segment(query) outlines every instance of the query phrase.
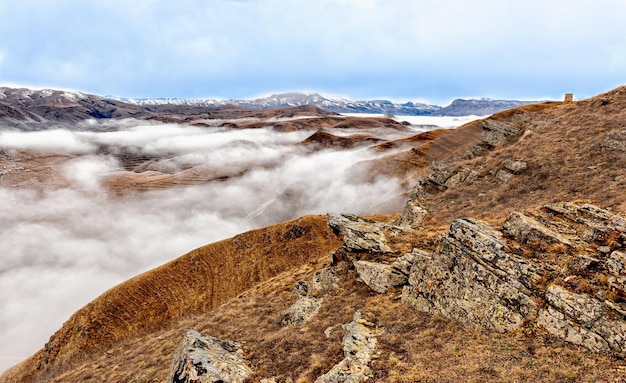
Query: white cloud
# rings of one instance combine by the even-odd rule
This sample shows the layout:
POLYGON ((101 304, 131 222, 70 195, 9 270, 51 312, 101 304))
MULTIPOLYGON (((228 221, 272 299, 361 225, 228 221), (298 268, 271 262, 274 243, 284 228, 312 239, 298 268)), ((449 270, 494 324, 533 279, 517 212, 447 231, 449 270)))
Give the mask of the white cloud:
POLYGON ((108 288, 139 273, 162 264, 195 248, 253 228, 307 214, 324 214, 331 211, 362 213, 387 198, 400 193, 397 182, 384 179, 371 183, 361 183, 348 179, 346 171, 355 163, 381 154, 361 149, 338 152, 329 150, 311 153, 294 144, 313 132, 281 133, 266 129, 225 131, 217 128, 202 128, 170 124, 154 125, 128 120, 115 123, 121 130, 117 132, 74 132, 59 129, 49 132, 2 134, 0 138, 1 145, 11 144, 32 148, 91 152, 99 144, 148 146, 154 153, 167 152, 175 154, 174 164, 200 164, 221 169, 253 164, 258 168, 242 175, 214 183, 114 196, 100 190, 99 181, 119 165, 109 157, 90 154, 80 156, 68 163, 64 173, 73 181, 72 187, 43 192, 23 189, 0 189, 0 252, 4 260, 0 266, 0 343, 0 371, 41 348, 50 335, 75 311, 108 288))
POLYGON ((95 146, 80 139, 80 137, 66 130, 60 129, 47 130, 32 132, 28 132, 0 131, 0 146, 19 149, 29 149, 38 150, 55 151, 73 154, 82 154, 89 153, 95 150, 95 146))

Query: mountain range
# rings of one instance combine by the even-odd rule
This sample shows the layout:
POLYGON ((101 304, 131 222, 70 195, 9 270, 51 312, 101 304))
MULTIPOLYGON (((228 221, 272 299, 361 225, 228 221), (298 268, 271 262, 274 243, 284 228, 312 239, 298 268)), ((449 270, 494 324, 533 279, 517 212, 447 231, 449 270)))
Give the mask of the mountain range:
POLYGON ((369 100, 350 100, 345 98, 326 96, 316 93, 289 92, 276 94, 251 100, 233 100, 171 98, 139 99, 122 98, 118 100, 138 105, 155 105, 168 104, 213 107, 228 105, 233 105, 248 109, 259 109, 282 108, 307 105, 313 105, 325 110, 337 113, 352 113, 383 114, 403 116, 424 116, 428 115, 439 116, 489 115, 499 111, 533 103, 538 103, 538 101, 494 100, 486 98, 476 99, 456 99, 449 105, 445 107, 417 102, 410 102, 401 103, 383 99, 369 100))

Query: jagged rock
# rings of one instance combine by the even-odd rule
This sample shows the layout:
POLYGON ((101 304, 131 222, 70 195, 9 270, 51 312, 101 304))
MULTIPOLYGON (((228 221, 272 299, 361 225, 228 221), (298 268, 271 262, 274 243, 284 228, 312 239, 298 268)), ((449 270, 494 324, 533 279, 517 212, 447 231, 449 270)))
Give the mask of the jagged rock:
POLYGON ((462 169, 455 173, 445 181, 444 185, 448 188, 454 188, 461 185, 469 185, 473 183, 481 174, 473 169, 466 168, 462 168, 462 169))
POLYGON ((245 363, 240 344, 236 342, 223 340, 203 335, 193 330, 188 330, 173 358, 167 380, 168 383, 181 383, 196 380, 202 382, 224 382, 241 383, 253 372, 245 363))
POLYGON ((409 253, 397 258, 391 265, 365 261, 354 261, 355 269, 361 281, 369 286, 374 291, 380 293, 385 293, 392 287, 401 286, 407 283, 410 270, 418 255, 413 253, 409 253))
POLYGON ((609 272, 611 274, 608 280, 608 284, 613 288, 619 291, 622 295, 626 295, 626 253, 618 251, 614 251, 606 262, 606 268, 609 272))
POLYGON ((408 226, 414 228, 419 226, 421 222, 425 219, 429 212, 424 208, 421 205, 416 199, 409 199, 406 204, 398 219, 394 223, 400 226, 408 226))
POLYGON ((502 229, 505 234, 515 238, 518 241, 523 244, 530 242, 540 243, 555 244, 560 243, 568 246, 572 246, 570 241, 560 234, 552 230, 533 218, 518 212, 512 212, 508 217, 503 225, 502 229))
POLYGON ((370 221, 354 215, 345 214, 339 215, 330 213, 328 223, 331 228, 343 234, 344 246, 352 251, 361 252, 390 253, 394 252, 388 244, 388 239, 386 233, 393 235, 402 232, 401 227, 391 225, 379 222, 370 221))
POLYGON ((325 267, 315 273, 313 277, 309 280, 296 282, 292 295, 297 296, 317 296, 329 290, 339 288, 339 280, 330 268, 325 267))
POLYGON ((414 262, 409 278, 410 287, 403 289, 403 301, 411 304, 422 311, 433 312, 437 311, 471 325, 482 327, 500 332, 519 328, 524 322, 526 318, 534 316, 537 310, 536 302, 530 290, 542 277, 542 268, 525 259, 509 252, 498 231, 487 223, 478 220, 458 219, 452 223, 449 231, 438 239, 437 247, 429 262, 414 262))
POLYGON ((444 190, 447 188, 446 183, 450 177, 452 177, 453 173, 447 166, 443 164, 436 161, 432 161, 430 166, 427 168, 426 173, 425 180, 435 186, 440 190, 444 190))
POLYGON ((280 313, 277 319, 277 321, 281 327, 290 326, 301 327, 308 320, 317 314, 322 304, 322 298, 318 298, 306 295, 304 296, 298 296, 297 301, 288 308, 280 313))
POLYGON ((315 380, 315 383, 358 383, 367 381, 371 374, 371 370, 368 366, 369 361, 376 346, 376 334, 367 327, 372 325, 361 319, 361 313, 358 311, 354 314, 352 322, 342 325, 344 358, 329 371, 315 380))
POLYGON ((556 204, 548 204, 543 207, 543 210, 552 215, 564 218, 578 226, 576 231, 582 240, 608 246, 612 249, 626 245, 626 219, 591 204, 585 204, 581 206, 567 202, 556 204))
POLYGON ((445 165, 434 160, 426 171, 426 174, 419 184, 426 185, 430 185, 441 191, 445 190, 448 188, 454 188, 461 185, 466 184, 468 185, 474 182, 481 174, 473 169, 467 168, 462 168, 456 171, 452 170, 445 165))
POLYGON ((506 139, 520 134, 521 128, 504 122, 492 120, 483 120, 481 124, 482 130, 480 141, 470 148, 466 154, 466 158, 475 158, 483 155, 494 148, 500 143, 506 139))
POLYGON ((528 162, 517 160, 510 159, 506 160, 504 164, 505 168, 515 174, 519 174, 526 170, 528 166, 528 162))
POLYGON ((396 271, 398 273, 406 276, 407 280, 410 273, 410 270, 414 263, 421 257, 428 256, 425 252, 421 251, 422 250, 415 249, 412 253, 408 253, 403 255, 399 257, 393 262, 392 266, 396 271))
POLYGON ((620 356, 624 356, 626 352, 626 323, 621 312, 615 310, 612 305, 604 303, 586 294, 579 294, 573 293, 558 285, 550 285, 547 290, 545 296, 549 305, 547 310, 540 310, 537 320, 537 324, 543 327, 553 334, 561 337, 570 342, 584 346, 594 351, 610 351, 620 356))
POLYGON ((330 290, 339 288, 339 281, 330 268, 323 268, 315 273, 310 280, 297 282, 292 292, 297 298, 296 302, 288 308, 280 313, 276 320, 281 327, 290 326, 301 327, 308 320, 317 314, 323 301, 321 295, 330 290))
POLYGON ((511 173, 510 173, 507 171, 501 169, 497 171, 496 175, 496 179, 502 184, 506 184, 512 179, 514 175, 511 173))
POLYGON ((407 276, 397 272, 392 265, 378 263, 365 261, 357 261, 353 263, 360 280, 369 286, 374 291, 380 293, 385 293, 390 287, 403 285, 407 280, 407 276))
MULTIPOLYGON (((426 312, 438 312, 470 325, 496 331, 514 330, 527 323, 535 324, 568 341, 596 351, 606 351, 618 356, 626 356, 626 256, 624 239, 625 219, 592 205, 547 204, 535 218, 515 212, 508 217, 502 229, 507 237, 490 225, 479 220, 459 219, 453 221, 448 232, 438 238, 435 250, 427 261, 413 261, 407 285, 403 288, 402 301, 426 312), (518 255, 526 253, 529 249, 524 247, 533 242, 553 244, 565 244, 570 253, 541 254, 532 261, 518 255), (577 251, 605 247, 600 253, 604 258, 600 259, 586 255, 574 255, 577 251), (545 286, 547 280, 560 280, 568 270, 577 274, 563 278, 564 287, 555 283, 545 286), (565 269, 559 262, 564 258, 569 261, 565 269), (597 278, 593 271, 603 273, 606 277, 597 278), (565 286, 572 286, 577 292, 569 291, 565 286), (603 254, 615 248, 609 256, 603 254)), ((428 254, 422 253, 415 256, 428 258, 428 254)))

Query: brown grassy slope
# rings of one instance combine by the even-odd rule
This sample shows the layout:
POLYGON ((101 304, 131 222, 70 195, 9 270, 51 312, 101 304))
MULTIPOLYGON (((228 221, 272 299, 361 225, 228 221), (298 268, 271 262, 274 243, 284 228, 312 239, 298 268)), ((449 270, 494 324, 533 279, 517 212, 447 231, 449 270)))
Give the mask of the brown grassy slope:
POLYGON ((241 234, 229 239, 199 248, 167 264, 133 278, 109 290, 74 314, 51 338, 44 349, 10 371, 0 381, 15 382, 29 382, 47 378, 71 367, 78 356, 83 358, 107 350, 112 344, 122 342, 165 325, 168 321, 175 320, 199 311, 205 311, 282 272, 322 258, 327 259, 330 252, 339 246, 339 242, 327 226, 325 217, 307 216, 295 220, 241 234))
MULTIPOLYGON (((428 196, 426 201, 433 215, 446 222, 460 216, 487 217, 491 215, 501 216, 511 211, 564 200, 583 200, 600 205, 619 214, 626 213, 626 86, 588 100, 572 103, 553 103, 526 106, 494 115, 490 119, 506 122, 521 128, 521 134, 481 157, 469 160, 463 158, 461 150, 450 151, 440 150, 441 142, 454 139, 458 132, 449 134, 432 143, 430 153, 431 158, 446 163, 450 169, 470 168, 480 172, 481 176, 473 183, 428 196), (520 160, 528 163, 528 168, 512 178, 507 184, 497 180, 496 174, 505 168, 506 160, 520 160)), ((466 125, 458 131, 473 130, 479 122, 466 125)), ((472 145, 465 144, 464 149, 472 145)))
MULTIPOLYGON (((342 358, 340 325, 351 321, 354 311, 360 310, 368 321, 374 323, 380 332, 374 359, 370 364, 374 374, 372 382, 613 382, 624 376, 618 369, 624 362, 590 352, 528 328, 515 333, 495 334, 471 330, 438 315, 433 316, 417 312, 396 299, 401 292, 395 288, 385 294, 377 294, 357 281, 353 271, 341 277, 341 289, 324 295, 321 309, 317 316, 301 328, 279 327, 276 321, 277 315, 294 301, 291 292, 296 281, 309 279, 316 270, 323 266, 325 258, 292 269, 267 280, 212 310, 197 313, 169 323, 155 331, 114 343, 104 352, 88 354, 70 368, 61 371, 48 381, 61 383, 90 382, 164 382, 173 355, 186 330, 192 328, 218 338, 236 340, 243 343, 245 356, 254 372, 249 381, 254 382, 274 376, 278 382, 312 382, 342 358)), ((417 236, 421 238, 431 236, 430 232, 422 232, 417 236)))

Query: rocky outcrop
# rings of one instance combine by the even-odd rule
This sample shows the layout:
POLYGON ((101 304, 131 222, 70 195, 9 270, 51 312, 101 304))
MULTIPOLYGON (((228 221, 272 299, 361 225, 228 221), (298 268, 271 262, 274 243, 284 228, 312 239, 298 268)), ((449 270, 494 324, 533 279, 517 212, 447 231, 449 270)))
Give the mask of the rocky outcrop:
POLYGON ((493 149, 499 144, 509 138, 517 136, 521 133, 521 128, 517 126, 501 121, 485 119, 480 123, 483 130, 480 140, 466 153, 466 158, 473 158, 481 156, 493 149))
MULTIPOLYGON (((359 279, 381 294, 394 286, 403 286, 402 301, 422 311, 443 314, 471 326, 499 332, 516 330, 524 326, 537 326, 568 341, 596 351, 606 351, 622 357, 626 354, 626 219, 591 204, 565 203, 547 205, 532 212, 512 212, 500 228, 478 219, 463 218, 453 221, 448 231, 437 239, 434 251, 417 250, 398 258, 391 265, 356 259, 353 263, 359 279)), ((377 224, 367 221, 367 234, 357 235, 353 225, 350 230, 343 229, 345 246, 372 251, 385 248, 382 234, 372 233, 377 224), (370 238, 366 245, 356 245, 361 238, 370 238)), ((340 227, 345 221, 362 223, 358 219, 333 219, 331 226, 340 227)), ((414 199, 420 198, 417 191, 414 199)))
POLYGON ((336 215, 338 214, 329 214, 328 225, 336 232, 343 234, 344 246, 348 249, 353 252, 386 253, 393 253, 394 251, 389 244, 389 238, 402 232, 404 230, 397 226, 365 219, 354 215, 346 214, 336 215))
POLYGON ((189 330, 181 342, 174 356, 167 379, 167 383, 179 383, 196 381, 203 382, 226 382, 238 383, 243 382, 252 372, 243 358, 243 352, 239 343, 215 338, 203 335, 196 331, 189 330))
POLYGON ((322 295, 328 291, 339 288, 339 281, 330 268, 324 268, 317 272, 310 280, 297 282, 293 290, 292 295, 297 297, 296 302, 279 314, 276 320, 281 327, 290 326, 301 327, 307 321, 316 315, 321 307, 323 300, 322 295))
POLYGON ((531 322, 557 336, 595 351, 608 351, 620 356, 626 355, 626 306, 624 288, 626 280, 626 258, 624 254, 626 226, 625 219, 595 206, 562 203, 546 205, 533 216, 517 212, 511 213, 501 229, 482 221, 471 219, 457 219, 451 225, 449 231, 440 237, 429 262, 414 262, 407 284, 403 289, 403 301, 422 311, 441 313, 469 325, 499 332, 518 329, 531 322), (552 255, 546 245, 555 245, 559 254, 552 255), (531 259, 520 254, 533 254, 531 259), (567 267, 559 267, 566 260, 567 267), (602 274, 609 277, 595 277, 602 274))
POLYGON ((411 269, 408 286, 403 289, 403 301, 412 304, 422 311, 441 313, 470 325, 477 326, 500 332, 519 328, 527 318, 534 316, 537 310, 537 305, 531 291, 542 279, 542 268, 517 255, 512 254, 502 238, 502 234, 486 223, 478 220, 464 219, 457 219, 452 224, 448 232, 439 238, 436 249, 429 262, 415 263, 411 269))
POLYGON ((371 330, 372 324, 361 318, 361 313, 358 311, 354 314, 352 322, 342 325, 343 339, 343 347, 344 359, 339 362, 329 371, 315 380, 315 383, 358 383, 367 381, 371 373, 371 369, 367 367, 376 346, 376 332, 371 330))
POLYGON ((407 283, 410 269, 418 255, 409 253, 397 258, 392 265, 360 260, 354 262, 355 269, 361 282, 366 284, 374 291, 378 293, 385 293, 392 287, 401 286, 407 283))
POLYGON ((519 242, 523 244, 530 242, 552 244, 561 244, 571 246, 570 241, 557 232, 549 228, 533 218, 518 212, 512 212, 503 225, 502 230, 505 234, 514 238, 519 242))
POLYGON ((425 219, 429 212, 419 203, 417 199, 409 199, 397 220, 393 224, 400 226, 408 226, 412 228, 419 227, 420 223, 425 219))

